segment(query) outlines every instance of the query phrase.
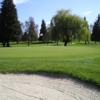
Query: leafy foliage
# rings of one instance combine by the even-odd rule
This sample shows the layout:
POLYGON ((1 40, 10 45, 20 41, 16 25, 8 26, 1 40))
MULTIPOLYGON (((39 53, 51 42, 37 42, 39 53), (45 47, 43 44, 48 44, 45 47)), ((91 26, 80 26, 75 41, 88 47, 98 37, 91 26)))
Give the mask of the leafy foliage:
MULTIPOLYGON (((84 30, 82 29, 87 28, 87 32, 88 30, 88 26, 87 22, 84 18, 80 18, 79 16, 74 15, 68 10, 62 10, 58 11, 56 15, 52 18, 50 26, 51 30, 52 38, 52 40, 57 41, 64 41, 65 43, 65 45, 68 45, 66 44, 76 38, 77 39, 79 39, 81 36, 82 35, 84 34, 85 36, 85 33, 81 34, 81 30, 84 30)), ((88 31, 87 33, 89 33, 88 31)))

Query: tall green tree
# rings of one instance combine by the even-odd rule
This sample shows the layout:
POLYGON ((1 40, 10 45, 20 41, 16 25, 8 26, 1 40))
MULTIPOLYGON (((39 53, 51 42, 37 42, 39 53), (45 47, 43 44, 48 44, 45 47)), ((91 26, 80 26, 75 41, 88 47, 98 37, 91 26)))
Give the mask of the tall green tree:
POLYGON ((24 22, 26 23, 24 24, 23 25, 24 30, 23 28, 24 32, 24 36, 23 34, 22 39, 24 41, 28 41, 28 45, 34 41, 38 40, 38 25, 36 25, 33 17, 30 17, 28 21, 24 22))
POLYGON ((31 16, 29 19, 29 23, 28 36, 30 42, 32 43, 32 41, 36 41, 38 37, 37 34, 37 30, 38 32, 37 27, 38 27, 35 23, 33 18, 31 16))
POLYGON ((67 22, 67 18, 70 14, 70 11, 68 10, 61 10, 59 11, 58 11, 56 15, 52 17, 51 24, 52 33, 52 37, 56 42, 58 46, 58 41, 63 41, 64 40, 65 42, 65 37, 67 40, 68 42, 69 40, 69 34, 67 34, 68 28, 68 26, 66 22, 67 22), (68 35, 68 38, 66 38, 67 37, 68 35))
POLYGON ((87 26, 86 21, 82 18, 78 16, 74 15, 69 11, 71 10, 62 10, 58 11, 56 15, 52 17, 51 23, 50 25, 52 32, 51 30, 52 35, 52 39, 54 39, 57 43, 58 45, 58 41, 64 41, 64 45, 66 46, 68 42, 70 42, 74 39, 72 38, 77 38, 81 35, 82 35, 80 32, 80 31, 83 27, 87 26))
POLYGON ((45 21, 43 20, 42 20, 40 32, 39 40, 41 41, 45 41, 45 35, 47 34, 47 30, 45 21))
POLYGON ((10 45, 9 41, 10 42, 12 40, 17 40, 20 34, 22 33, 20 25, 20 22, 18 21, 17 12, 16 8, 13 2, 13 0, 3 0, 1 4, 1 8, 0 19, 0 38, 2 43, 5 48, 5 46, 9 47, 10 45))
POLYGON ((81 36, 82 37, 80 37, 82 41, 84 41, 85 44, 89 43, 90 39, 90 33, 87 27, 83 27, 80 32, 81 36))
POLYGON ((58 45, 58 41, 64 41, 64 45, 66 46, 68 42, 72 41, 74 35, 75 36, 77 32, 78 34, 78 30, 79 30, 82 23, 83 19, 81 19, 81 18, 77 16, 72 14, 70 11, 71 10, 60 10, 60 12, 59 10, 55 16, 54 15, 51 21, 51 27, 52 31, 53 35, 52 33, 53 39, 55 39, 57 42, 58 45))
POLYGON ((85 44, 89 43, 90 39, 90 33, 91 35, 89 28, 89 27, 88 23, 85 16, 84 18, 84 22, 82 27, 81 28, 81 40, 85 41, 85 44))
POLYGON ((100 42, 100 15, 98 15, 98 18, 94 24, 92 33, 91 37, 92 41, 98 42, 99 40, 100 42))

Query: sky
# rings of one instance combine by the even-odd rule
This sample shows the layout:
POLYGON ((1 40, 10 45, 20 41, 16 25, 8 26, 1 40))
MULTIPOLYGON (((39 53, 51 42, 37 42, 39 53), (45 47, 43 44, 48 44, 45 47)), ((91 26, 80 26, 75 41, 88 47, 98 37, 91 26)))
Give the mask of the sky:
POLYGON ((80 16, 83 17, 85 16, 86 17, 88 22, 90 23, 88 24, 93 24, 97 17, 100 12, 100 0, 14 0, 14 2, 16 5, 18 16, 19 20, 22 22, 27 21, 29 17, 33 17, 35 21, 35 23, 39 25, 40 27, 42 19, 44 19, 46 22, 48 24, 53 16, 55 15, 57 11, 63 9, 68 10, 69 8, 72 12, 72 13, 80 16))

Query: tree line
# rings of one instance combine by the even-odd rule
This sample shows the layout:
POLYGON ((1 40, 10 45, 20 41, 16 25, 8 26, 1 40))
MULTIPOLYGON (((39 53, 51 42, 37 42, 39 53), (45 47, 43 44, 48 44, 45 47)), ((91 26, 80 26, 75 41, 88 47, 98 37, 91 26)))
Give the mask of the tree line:
POLYGON ((58 46, 59 41, 65 42, 64 43, 65 47, 68 43, 74 41, 72 40, 84 41, 85 44, 89 43, 90 40, 97 42, 99 42, 100 40, 100 15, 98 15, 98 17, 95 23, 94 24, 93 28, 92 33, 90 32, 88 23, 86 19, 86 17, 82 18, 81 17, 74 14, 69 10, 64 10, 62 9, 57 12, 51 19, 50 23, 47 27, 45 20, 42 20, 41 25, 40 32, 38 32, 38 25, 35 23, 34 18, 30 17, 29 20, 25 21, 25 23, 20 23, 20 20, 19 22, 18 17, 16 7, 13 2, 13 0, 3 0, 0 4, 1 5, 0 12, 0 41, 3 47, 9 47, 10 45, 10 41, 15 41, 18 43, 21 41, 27 42, 28 44, 29 45, 33 43, 33 41, 40 41, 44 43, 49 43, 47 42, 53 41, 57 43, 58 46))

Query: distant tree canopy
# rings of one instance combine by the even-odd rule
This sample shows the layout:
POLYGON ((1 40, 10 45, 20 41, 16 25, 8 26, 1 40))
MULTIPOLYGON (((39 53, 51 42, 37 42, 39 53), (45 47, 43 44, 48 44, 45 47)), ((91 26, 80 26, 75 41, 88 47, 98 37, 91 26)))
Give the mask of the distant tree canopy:
POLYGON ((19 38, 21 33, 22 33, 21 27, 20 26, 20 22, 18 21, 17 12, 16 8, 13 2, 13 0, 3 0, 1 4, 0 15, 0 41, 1 41, 3 46, 5 47, 5 46, 9 47, 10 45, 10 43, 8 43, 12 40, 16 40, 17 42, 19 38))
POLYGON ((85 34, 89 34, 88 28, 88 24, 86 20, 83 18, 79 18, 81 17, 71 14, 72 13, 68 10, 62 10, 58 11, 56 15, 52 17, 52 18, 49 29, 52 35, 52 40, 57 41, 58 44, 58 41, 64 41, 66 46, 67 44, 67 43, 73 40, 73 39, 77 39, 81 40, 83 34, 84 34, 84 39, 86 42, 85 35, 85 34), (84 28, 86 30, 85 33, 81 34, 83 33, 81 33, 84 28))
POLYGON ((91 37, 92 41, 96 41, 94 42, 100 41, 100 15, 98 15, 98 18, 94 24, 92 33, 91 37))
POLYGON ((5 48, 5 46, 9 47, 10 45, 10 41, 15 41, 19 42, 20 40, 24 41, 28 41, 28 44, 32 43, 33 41, 37 41, 37 40, 45 42, 50 41, 54 41, 58 44, 59 41, 63 41, 65 46, 69 43, 67 42, 72 42, 73 40, 84 41, 85 44, 89 43, 90 39, 90 35, 93 42, 94 41, 100 41, 100 16, 99 14, 98 18, 94 24, 93 28, 92 35, 90 34, 89 27, 88 23, 85 17, 83 18, 80 17, 74 14, 72 14, 70 10, 59 10, 51 19, 50 24, 47 28, 45 20, 42 20, 41 25, 39 36, 38 38, 38 25, 37 25, 32 17, 30 17, 28 21, 27 20, 24 24, 20 24, 20 23, 18 20, 17 11, 15 6, 13 2, 13 0, 3 0, 1 4, 0 15, 0 41, 5 48), (22 25, 23 27, 23 28, 21 27, 22 25))

